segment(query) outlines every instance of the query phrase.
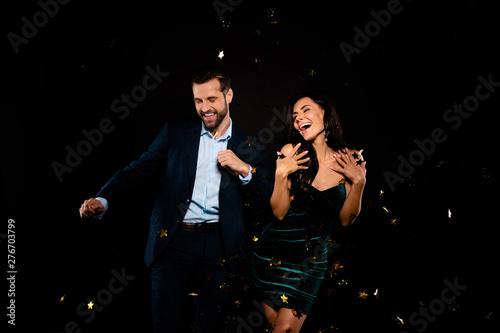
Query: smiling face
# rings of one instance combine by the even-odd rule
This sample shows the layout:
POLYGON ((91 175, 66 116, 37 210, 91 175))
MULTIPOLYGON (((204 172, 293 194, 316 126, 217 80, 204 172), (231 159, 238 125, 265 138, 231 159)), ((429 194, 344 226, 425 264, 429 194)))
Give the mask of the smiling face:
POLYGON ((221 90, 221 85, 218 79, 213 79, 201 84, 193 84, 192 88, 196 110, 203 122, 206 128, 211 132, 215 131, 222 132, 221 130, 229 123, 229 104, 232 100, 233 92, 230 88, 225 95, 221 90))
POLYGON ((305 97, 298 100, 293 107, 292 117, 294 128, 299 131, 299 132, 306 141, 313 141, 318 135, 323 133, 324 129, 324 115, 325 111, 309 97, 305 97))

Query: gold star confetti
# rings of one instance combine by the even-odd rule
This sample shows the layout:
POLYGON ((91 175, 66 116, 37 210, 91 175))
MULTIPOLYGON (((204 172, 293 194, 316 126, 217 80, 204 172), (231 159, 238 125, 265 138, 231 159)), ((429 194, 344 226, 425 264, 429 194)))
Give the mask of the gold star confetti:
POLYGON ((343 286, 347 285, 349 283, 348 280, 344 279, 343 279, 337 283, 339 284, 337 285, 343 286))
POLYGON ((339 261, 335 261, 337 262, 332 263, 332 267, 336 270, 341 269, 345 266, 341 265, 339 261))
POLYGON ((282 261, 280 260, 276 260, 278 259, 271 258, 270 262, 270 266, 278 266, 282 264, 282 261))
POLYGON ((275 332, 276 325, 274 324, 268 323, 265 328, 264 332, 269 333, 275 332))
POLYGON ((253 167, 251 172, 252 174, 256 173, 257 168, 255 167, 253 167))
POLYGON ((346 181, 345 178, 342 178, 339 182, 339 184, 345 184, 346 181))
POLYGON ((305 240, 304 238, 305 244, 305 250, 306 252, 311 250, 312 247, 311 244, 309 237, 310 236, 305 236, 305 240))
POLYGON ((218 133, 219 132, 215 131, 211 133, 213 137, 213 140, 215 140, 218 134, 218 133))
POLYGON ((291 310, 293 315, 299 319, 303 316, 301 313, 293 309, 291 310))
POLYGON ((365 300, 368 296, 368 294, 363 291, 361 292, 359 292, 359 298, 364 298, 365 300))
POLYGON ((292 314, 299 319, 300 319, 301 316, 302 318, 302 313, 300 313, 300 312, 293 309, 292 310, 292 314))
POLYGON ((224 282, 219 288, 223 291, 227 291, 228 287, 228 284, 224 282))
POLYGON ((384 193, 384 191, 382 190, 380 190, 380 197, 382 200, 384 193))
POLYGON ((65 300, 66 296, 66 294, 65 294, 60 298, 59 302, 63 302, 65 300))
POLYGON ((399 224, 399 223, 396 218, 392 218, 394 219, 391 219, 391 225, 395 225, 394 226, 398 224, 399 224))
POLYGON ((167 236, 167 231, 169 230, 163 229, 159 229, 161 230, 157 232, 160 234, 160 238, 164 236, 167 236))
POLYGON ((248 145, 249 146, 253 145, 254 142, 252 137, 249 136, 246 141, 246 142, 248 145))
POLYGON ((294 195, 292 195, 289 197, 289 201, 292 202, 294 199, 294 195))
POLYGON ((224 51, 222 50, 223 51, 219 51, 219 53, 218 58, 221 59, 224 57, 224 51))
POLYGON ((87 305, 88 305, 88 309, 93 309, 94 304, 91 300, 87 305))
POLYGON ((379 298, 380 294, 379 295, 379 291, 377 288, 373 294, 377 299, 379 298))
POLYGON ((225 262, 226 261, 222 258, 219 258, 217 261, 217 265, 219 268, 223 267, 223 266, 225 262))
POLYGON ((288 303, 288 297, 287 297, 283 294, 281 297, 283 303, 288 303))
POLYGON ((241 306, 241 301, 237 300, 235 300, 234 303, 235 307, 238 308, 239 308, 240 304, 241 306))
POLYGON ((398 315, 395 320, 401 325, 401 324, 404 325, 404 323, 403 319, 401 319, 398 315))
POLYGON ((253 237, 253 241, 256 242, 258 241, 258 237, 254 236, 253 237))
POLYGON ((448 218, 451 218, 452 216, 452 214, 451 209, 448 209, 448 218))
POLYGON ((193 292, 191 292, 187 294, 189 295, 187 296, 198 296, 198 293, 193 292))

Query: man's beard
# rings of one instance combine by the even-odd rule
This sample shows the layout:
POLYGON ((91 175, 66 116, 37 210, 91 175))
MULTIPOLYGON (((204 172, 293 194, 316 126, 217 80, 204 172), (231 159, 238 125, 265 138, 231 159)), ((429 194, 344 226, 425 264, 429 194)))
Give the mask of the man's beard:
POLYGON ((206 128, 211 132, 213 132, 221 123, 225 118, 227 115, 228 105, 226 101, 222 110, 218 111, 214 109, 211 110, 207 112, 201 112, 201 117, 203 121, 206 128), (215 119, 210 121, 207 121, 203 116, 204 114, 208 114, 210 113, 214 113, 215 115, 215 119))

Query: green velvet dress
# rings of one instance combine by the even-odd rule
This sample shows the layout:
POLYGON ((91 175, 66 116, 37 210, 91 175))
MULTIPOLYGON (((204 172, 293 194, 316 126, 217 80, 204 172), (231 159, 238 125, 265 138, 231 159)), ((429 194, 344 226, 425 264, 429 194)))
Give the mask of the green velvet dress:
POLYGON ((327 269, 328 250, 327 246, 329 236, 333 225, 339 221, 339 213, 345 200, 346 191, 343 183, 320 192, 311 185, 302 185, 299 179, 292 181, 290 199, 291 203, 289 211, 283 221, 275 220, 266 227, 260 236, 253 251, 252 265, 255 285, 259 293, 260 301, 267 303, 277 310, 282 307, 289 308, 303 314, 308 314, 316 298, 327 269))

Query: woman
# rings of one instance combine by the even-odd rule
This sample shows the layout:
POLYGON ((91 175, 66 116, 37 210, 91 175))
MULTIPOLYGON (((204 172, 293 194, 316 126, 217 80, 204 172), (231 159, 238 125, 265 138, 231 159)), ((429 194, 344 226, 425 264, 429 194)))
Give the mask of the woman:
POLYGON ((339 222, 344 226, 350 226, 360 213, 362 195, 366 179, 366 163, 358 152, 345 148, 338 116, 334 108, 323 96, 313 93, 301 93, 292 98, 288 106, 288 142, 278 153, 274 189, 270 202, 276 220, 266 227, 255 246, 253 257, 253 268, 255 285, 260 294, 268 322, 275 325, 275 332, 299 332, 316 298, 327 268, 327 247, 328 237, 333 225, 339 222))

